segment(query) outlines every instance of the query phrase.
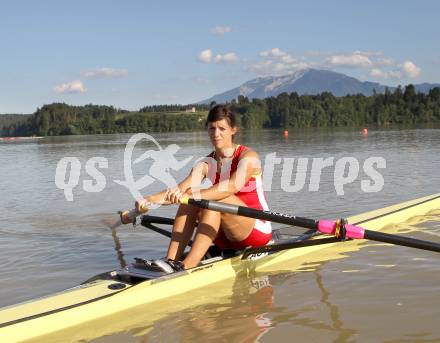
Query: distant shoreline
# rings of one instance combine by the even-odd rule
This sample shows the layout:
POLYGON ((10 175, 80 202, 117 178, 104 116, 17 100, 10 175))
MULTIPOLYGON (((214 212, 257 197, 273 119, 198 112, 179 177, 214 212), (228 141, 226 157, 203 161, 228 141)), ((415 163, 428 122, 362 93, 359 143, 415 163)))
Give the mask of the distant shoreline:
MULTIPOLYGON (((368 126, 387 127, 393 125, 416 125, 434 123, 440 123, 440 88, 431 89, 428 94, 416 92, 414 86, 410 85, 404 89, 398 88, 393 92, 387 90, 382 94, 367 96, 361 94, 337 97, 327 92, 316 95, 299 95, 295 93, 283 93, 277 96, 264 99, 249 99, 241 95, 229 105, 236 113, 239 126, 245 129, 255 129, 270 128, 274 129, 342 127, 363 127, 368 126)), ((119 133, 199 131, 205 128, 207 115, 210 105, 158 105, 145 107, 136 112, 131 112, 109 106, 95 105, 73 106, 62 103, 45 105, 30 116, 12 115, 0 118, 0 136, 7 137, 48 136, 119 133)))

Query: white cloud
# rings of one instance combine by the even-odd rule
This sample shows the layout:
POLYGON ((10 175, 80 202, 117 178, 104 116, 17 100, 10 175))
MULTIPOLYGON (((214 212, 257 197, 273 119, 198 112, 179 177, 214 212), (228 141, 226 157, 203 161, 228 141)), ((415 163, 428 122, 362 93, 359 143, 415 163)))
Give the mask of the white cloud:
POLYGON ((421 74, 421 69, 412 62, 408 60, 400 63, 394 59, 387 56, 381 51, 363 51, 359 50, 350 52, 336 52, 314 51, 308 51, 301 57, 296 57, 289 54, 279 48, 273 48, 269 50, 262 51, 258 54, 262 59, 255 61, 247 66, 247 70, 262 76, 265 75, 279 75, 293 73, 299 70, 308 68, 327 69, 350 68, 363 70, 367 69, 370 77, 382 79, 392 79, 396 80, 416 78, 421 74))
POLYGON ((258 75, 280 75, 284 74, 293 73, 293 72, 311 67, 311 65, 305 62, 301 61, 296 62, 292 63, 283 63, 278 61, 268 60, 262 60, 264 61, 259 61, 248 66, 248 70, 257 74, 258 75))
POLYGON ((54 87, 54 91, 57 93, 61 94, 66 93, 83 93, 87 90, 83 84, 80 80, 75 80, 70 82, 61 84, 54 87))
POLYGON ((296 71, 310 67, 310 64, 291 55, 284 51, 279 48, 272 48, 272 49, 260 52, 258 55, 264 59, 251 64, 246 68, 250 71, 255 73, 259 75, 278 75, 292 73, 296 71))
POLYGON ((270 60, 264 60, 266 61, 262 61, 251 64, 248 68, 249 70, 254 72, 257 74, 270 74, 270 72, 273 68, 273 62, 270 60))
POLYGON ((198 60, 203 63, 207 64, 213 62, 217 64, 230 64, 235 63, 239 61, 239 58, 236 53, 232 52, 227 53, 223 54, 216 54, 215 58, 213 60, 213 53, 211 49, 207 49, 202 51, 199 55, 198 60))
POLYGON ((384 79, 388 79, 401 80, 402 78, 402 74, 399 70, 387 71, 382 70, 377 68, 373 68, 368 74, 370 76, 376 78, 384 79))
POLYGON ((299 60, 289 55, 283 55, 283 57, 282 55, 280 59, 281 61, 281 62, 289 64, 294 63, 298 61, 299 60))
POLYGON ((341 56, 359 55, 367 57, 379 58, 385 55, 382 51, 362 51, 358 50, 351 52, 346 53, 346 52, 325 51, 309 50, 310 51, 305 51, 304 56, 317 57, 325 57, 338 56, 343 55, 341 56))
POLYGON ((373 68, 369 73, 368 75, 375 78, 390 79, 392 79, 399 80, 403 78, 403 76, 400 70, 385 71, 377 68, 373 68))
POLYGON ((327 62, 331 65, 335 66, 355 68, 360 67, 364 68, 365 67, 371 67, 373 64, 369 57, 362 53, 358 51, 351 54, 334 55, 327 58, 327 62))
POLYGON ((379 57, 381 58, 376 58, 378 59, 374 61, 375 66, 376 65, 389 66, 391 66, 395 65, 395 61, 391 58, 379 57))
POLYGON ((222 36, 226 33, 228 33, 232 31, 231 27, 227 26, 216 26, 212 28, 211 29, 211 33, 222 36))
POLYGON ((353 53, 345 54, 335 54, 326 58, 327 64, 334 67, 366 68, 370 69, 368 75, 375 78, 399 80, 409 78, 415 78, 419 76, 422 70, 412 62, 408 60, 400 64, 399 64, 393 59, 385 56, 383 52, 355 51, 353 53))
POLYGON ((399 65, 397 69, 389 71, 385 71, 377 68, 373 68, 369 73, 369 76, 377 78, 388 79, 392 79, 399 80, 407 78, 415 78, 419 76, 421 72, 421 68, 417 67, 412 61, 406 61, 399 65))
POLYGON ((120 77, 124 77, 128 75, 128 70, 126 69, 117 69, 104 67, 102 68, 98 68, 89 70, 81 71, 81 76, 88 78, 103 78, 120 77))
POLYGON ((414 64, 413 62, 409 61, 404 61, 401 66, 401 69, 402 71, 405 75, 406 76, 410 78, 415 78, 419 76, 421 72, 421 69, 414 64))
POLYGON ((275 63, 273 67, 273 72, 274 70, 275 74, 281 74, 286 73, 290 70, 289 65, 281 63, 275 63))
POLYGON ((358 51, 354 51, 353 54, 356 54, 365 56, 370 57, 375 57, 382 56, 385 54, 381 51, 364 51, 356 50, 358 51))
POLYGON ((217 64, 230 64, 235 63, 239 60, 237 55, 233 52, 231 52, 223 55, 219 54, 216 55, 214 62, 217 64))
POLYGON ((377 78, 387 78, 387 74, 386 72, 381 70, 377 68, 375 68, 371 70, 370 69, 369 76, 377 78))
POLYGON ((287 53, 283 51, 278 48, 273 48, 273 49, 265 51, 260 52, 259 55, 262 57, 280 57, 288 55, 287 53))
POLYGON ((205 63, 210 63, 212 59, 212 51, 211 49, 208 49, 204 50, 200 53, 198 58, 200 62, 205 63))

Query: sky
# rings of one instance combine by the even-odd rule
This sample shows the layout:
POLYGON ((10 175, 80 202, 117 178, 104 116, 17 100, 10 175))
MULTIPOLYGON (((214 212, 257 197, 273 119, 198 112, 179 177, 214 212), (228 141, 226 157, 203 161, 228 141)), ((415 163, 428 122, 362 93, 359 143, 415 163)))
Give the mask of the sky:
POLYGON ((75 105, 93 104, 108 105, 129 110, 137 110, 146 105, 159 104, 187 104, 197 102, 238 86, 245 82, 260 76, 289 74, 304 68, 326 69, 344 73, 364 81, 373 81, 388 85, 429 82, 440 83, 440 26, 438 22, 440 1, 281 1, 277 0, 265 1, 131 1, 95 0, 81 1, 0 0, 0 113, 32 113, 45 104, 60 102, 75 105))

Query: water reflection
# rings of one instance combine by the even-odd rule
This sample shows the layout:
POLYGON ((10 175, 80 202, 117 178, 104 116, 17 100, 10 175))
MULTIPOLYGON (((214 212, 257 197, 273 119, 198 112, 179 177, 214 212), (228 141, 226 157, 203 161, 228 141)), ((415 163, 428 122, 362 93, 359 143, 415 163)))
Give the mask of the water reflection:
POLYGON ((127 262, 125 261, 124 254, 122 250, 122 247, 118 235, 117 237, 117 232, 115 228, 112 228, 111 230, 114 243, 114 248, 117 254, 117 257, 121 268, 125 268, 127 266, 127 262))
MULTIPOLYGON (((214 302, 188 308, 168 315, 151 323, 146 322, 144 327, 140 326, 126 333, 135 338, 137 342, 169 341, 190 342, 203 342, 207 341, 224 342, 239 342, 272 341, 275 337, 287 342, 291 337, 282 334, 282 328, 286 324, 327 335, 332 332, 332 338, 328 337, 328 342, 350 342, 357 331, 345 327, 339 315, 339 308, 329 300, 329 292, 326 288, 319 268, 313 272, 317 288, 320 292, 320 296, 316 295, 316 302, 321 302, 320 311, 312 310, 310 306, 299 303, 294 307, 277 300, 276 290, 281 291, 284 285, 291 287, 291 284, 298 284, 297 273, 261 274, 253 272, 247 276, 243 274, 235 279, 231 289, 231 294, 225 298, 221 298, 214 302), (281 333, 274 333, 273 337, 267 334, 278 326, 281 333), (328 317, 322 321, 321 317, 328 317)), ((193 292, 186 295, 187 302, 191 303, 191 298, 199 296, 200 292, 193 292)), ((100 339, 93 342, 111 342, 110 336, 105 340, 100 339)))
POLYGON ((229 301, 220 305, 216 303, 208 304, 189 309, 163 319, 153 324, 152 329, 145 337, 147 341, 166 340, 170 339, 168 332, 174 332, 173 336, 179 341, 186 342, 198 342, 210 340, 221 341, 252 342, 261 337, 273 326, 268 313, 273 306, 273 289, 268 276, 245 278, 234 284, 232 294, 229 301))
POLYGON ((330 342, 349 342, 351 338, 353 338, 357 331, 349 328, 345 328, 341 318, 339 309, 336 305, 331 303, 330 298, 330 293, 325 287, 322 276, 320 272, 320 266, 314 272, 316 278, 316 282, 320 291, 321 296, 320 301, 328 308, 330 317, 331 319, 332 325, 326 328, 327 330, 335 332, 338 335, 330 342))

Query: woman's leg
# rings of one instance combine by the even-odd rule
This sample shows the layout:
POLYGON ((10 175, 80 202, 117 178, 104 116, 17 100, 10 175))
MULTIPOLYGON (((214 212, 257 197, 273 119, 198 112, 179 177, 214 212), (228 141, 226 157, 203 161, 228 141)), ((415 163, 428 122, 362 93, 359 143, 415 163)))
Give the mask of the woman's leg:
POLYGON ((173 227, 171 240, 168 248, 167 257, 169 259, 176 260, 176 261, 180 260, 186 247, 188 244, 193 234, 195 227, 199 211, 199 208, 189 205, 180 205, 177 212, 174 222, 173 227))
MULTIPOLYGON (((255 219, 251 218, 222 213, 205 209, 202 209, 196 235, 194 239, 193 244, 189 253, 183 261, 185 268, 192 268, 198 265, 205 254, 216 237, 220 228, 221 227, 228 239, 232 241, 240 241, 248 237, 255 225, 255 219)), ((222 202, 241 206, 246 206, 239 198, 233 195, 221 200, 222 202)))
POLYGON ((186 269, 196 267, 208 250, 213 241, 217 235, 220 225, 221 217, 221 213, 209 210, 203 209, 202 208, 201 212, 198 225, 197 230, 191 249, 186 257, 183 261, 183 263, 186 269))
MULTIPOLYGON (((221 220, 221 227, 229 241, 234 242, 239 242, 247 238, 255 226, 256 219, 227 213, 222 213, 221 220)), ((222 202, 239 206, 248 207, 241 199, 234 195, 222 200, 222 202)))

